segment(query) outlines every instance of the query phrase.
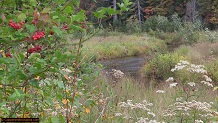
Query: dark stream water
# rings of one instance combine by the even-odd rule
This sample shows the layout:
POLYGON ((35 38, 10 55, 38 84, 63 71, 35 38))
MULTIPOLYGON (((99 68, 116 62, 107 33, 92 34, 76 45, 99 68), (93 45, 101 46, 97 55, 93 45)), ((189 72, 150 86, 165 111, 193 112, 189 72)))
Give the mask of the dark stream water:
POLYGON ((113 59, 103 60, 98 63, 100 63, 104 66, 105 70, 110 71, 112 70, 110 69, 114 69, 121 70, 124 74, 132 76, 138 76, 139 74, 139 72, 142 66, 145 62, 146 60, 147 62, 148 58, 147 56, 130 56, 132 57, 117 58, 113 59))

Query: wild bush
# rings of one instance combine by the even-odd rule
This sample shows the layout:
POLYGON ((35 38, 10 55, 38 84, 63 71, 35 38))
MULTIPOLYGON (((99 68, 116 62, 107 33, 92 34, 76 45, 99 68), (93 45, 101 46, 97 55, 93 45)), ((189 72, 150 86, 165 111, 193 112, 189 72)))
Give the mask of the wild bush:
POLYGON ((144 29, 145 27, 147 31, 152 30, 157 31, 161 31, 168 32, 175 31, 170 28, 172 26, 170 22, 167 18, 167 17, 162 16, 158 15, 159 16, 153 16, 147 19, 144 23, 144 29))
MULTIPOLYGON (((16 1, 12 0, 0 1, 1 10, 0 27, 0 100, 0 117, 9 118, 21 118, 38 117, 42 123, 77 122, 88 120, 87 116, 90 112, 89 108, 95 105, 96 100, 95 95, 91 93, 94 89, 87 90, 87 82, 91 81, 98 76, 98 71, 96 71, 96 66, 83 61, 82 60, 81 51, 82 43, 89 39, 94 33, 87 33, 86 11, 82 10, 77 10, 80 4, 80 0, 72 0, 68 1, 64 0, 56 1, 45 0, 41 2, 34 0, 27 1, 23 0, 16 1), (73 42, 71 38, 74 31, 79 35, 79 42, 73 42), (70 46, 74 47, 70 50, 70 46)), ((103 8, 92 13, 99 19, 105 17, 106 13, 115 14, 116 12, 111 8, 103 8)), ((124 12, 131 3, 127 0, 123 2, 121 8, 124 12)), ((101 92, 95 92, 96 95, 101 92)))
POLYGON ((172 74, 171 69, 180 61, 178 60, 182 60, 186 58, 185 57, 178 55, 180 54, 174 53, 170 53, 172 54, 160 54, 158 55, 153 59, 146 65, 145 64, 143 68, 142 69, 142 76, 144 76, 148 78, 153 79, 163 80, 173 75, 173 72, 172 74))

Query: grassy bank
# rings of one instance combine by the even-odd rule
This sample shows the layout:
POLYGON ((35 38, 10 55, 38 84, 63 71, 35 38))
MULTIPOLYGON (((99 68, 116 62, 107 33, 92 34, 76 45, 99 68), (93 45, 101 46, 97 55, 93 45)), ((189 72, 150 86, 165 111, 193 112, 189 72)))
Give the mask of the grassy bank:
POLYGON ((114 58, 129 56, 133 56, 138 55, 145 54, 149 55, 156 52, 162 52, 166 51, 166 46, 164 41, 152 37, 146 36, 148 35, 143 36, 129 35, 121 35, 119 36, 111 36, 101 37, 103 36, 95 37, 91 38, 89 41, 85 42, 82 50, 83 50, 84 57, 85 56, 90 59, 94 60, 98 60, 114 58))

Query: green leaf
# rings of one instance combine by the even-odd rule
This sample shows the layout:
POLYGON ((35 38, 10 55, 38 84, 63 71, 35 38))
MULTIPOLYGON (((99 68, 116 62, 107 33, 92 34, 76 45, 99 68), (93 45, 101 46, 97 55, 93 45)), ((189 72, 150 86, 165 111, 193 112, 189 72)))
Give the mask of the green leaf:
POLYGON ((99 18, 103 18, 106 17, 105 12, 106 12, 105 9, 102 9, 96 12, 94 12, 95 17, 99 18))
POLYGON ((86 11, 82 11, 78 12, 76 15, 72 15, 71 18, 71 22, 81 22, 85 21, 85 17, 84 12, 86 11))
POLYGON ((71 25, 68 27, 74 30, 82 30, 81 26, 75 25, 71 25))
POLYGON ((27 16, 23 13, 19 14, 21 15, 18 15, 18 20, 23 21, 25 21, 26 17, 27 16))
POLYGON ((71 6, 68 6, 62 11, 66 14, 72 14, 74 11, 72 7, 71 6))
POLYGON ((57 81, 57 83, 60 88, 64 88, 64 85, 63 81, 57 81))
POLYGON ((59 123, 59 118, 57 117, 52 117, 51 120, 52 123, 59 123))
POLYGON ((25 57, 23 53, 20 53, 19 56, 20 56, 20 60, 23 61, 24 61, 25 57))
POLYGON ((62 31, 61 29, 55 26, 53 26, 53 30, 55 33, 56 34, 61 37, 63 32, 62 31))
POLYGON ((35 26, 33 25, 26 25, 26 27, 28 30, 28 32, 33 33, 36 31, 35 26))
POLYGON ((39 84, 37 80, 33 79, 31 81, 30 79, 30 83, 29 81, 30 85, 32 85, 34 87, 38 88, 39 86, 39 84))
POLYGON ((31 0, 29 1, 31 5, 32 6, 36 6, 37 5, 37 1, 35 0, 31 0))
POLYGON ((77 6, 77 8, 80 4, 80 0, 73 0, 73 4, 77 6))
POLYGON ((42 12, 40 13, 49 13, 51 10, 51 8, 44 8, 42 12))
POLYGON ((121 3, 117 3, 117 4, 120 8, 121 10, 126 11, 128 10, 125 5, 124 3, 119 4, 121 3))
POLYGON ((57 15, 53 16, 53 19, 59 19, 59 16, 55 16, 57 15))
POLYGON ((118 14, 120 12, 117 10, 112 9, 114 8, 109 8, 108 7, 107 12, 109 15, 118 14))
POLYGON ((3 58, 0 58, 0 62, 1 64, 5 64, 9 63, 7 59, 3 58))

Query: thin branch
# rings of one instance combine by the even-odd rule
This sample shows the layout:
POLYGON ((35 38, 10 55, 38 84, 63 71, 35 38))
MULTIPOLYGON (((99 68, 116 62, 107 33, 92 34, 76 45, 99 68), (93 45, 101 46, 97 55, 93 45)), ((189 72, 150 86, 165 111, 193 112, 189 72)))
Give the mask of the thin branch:
POLYGON ((103 114, 106 108, 109 104, 109 100, 108 102, 104 107, 102 110, 102 111, 99 116, 96 120, 95 123, 97 123, 97 121, 98 121, 100 117, 102 117, 103 114))

